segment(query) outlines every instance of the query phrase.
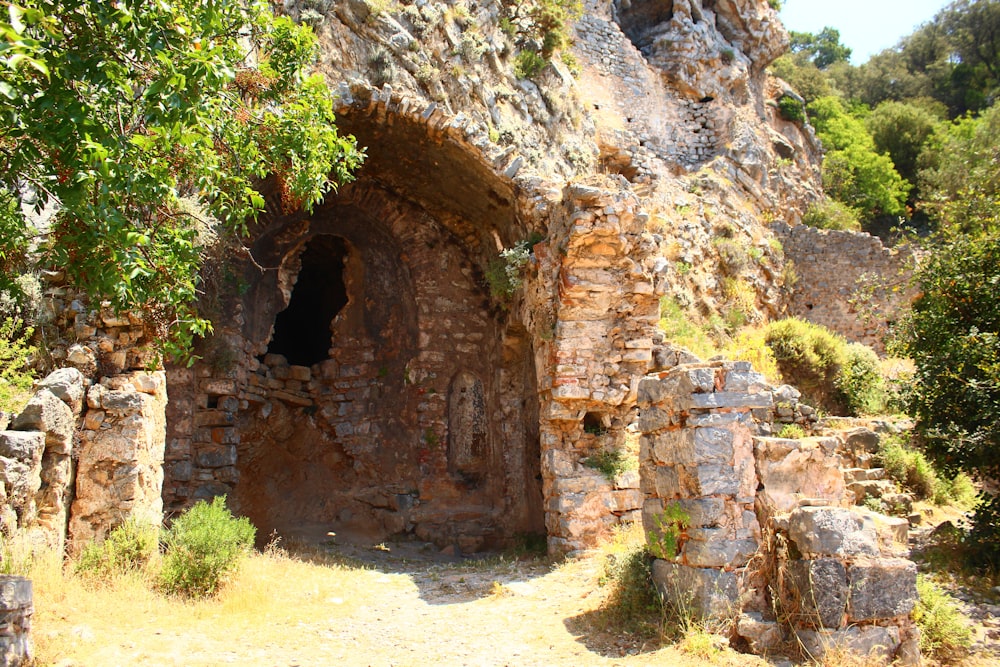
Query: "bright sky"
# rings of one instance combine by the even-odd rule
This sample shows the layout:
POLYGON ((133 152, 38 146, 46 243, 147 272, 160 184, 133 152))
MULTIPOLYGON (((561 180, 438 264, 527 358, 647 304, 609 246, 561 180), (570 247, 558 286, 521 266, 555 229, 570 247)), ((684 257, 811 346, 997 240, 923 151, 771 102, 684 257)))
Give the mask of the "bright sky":
POLYGON ((948 4, 950 0, 838 0, 834 2, 826 0, 784 0, 780 16, 787 29, 792 31, 817 33, 824 27, 829 26, 840 30, 841 42, 853 50, 851 61, 856 65, 866 62, 870 56, 895 45, 903 37, 912 33, 917 26, 930 20, 941 9, 948 4))

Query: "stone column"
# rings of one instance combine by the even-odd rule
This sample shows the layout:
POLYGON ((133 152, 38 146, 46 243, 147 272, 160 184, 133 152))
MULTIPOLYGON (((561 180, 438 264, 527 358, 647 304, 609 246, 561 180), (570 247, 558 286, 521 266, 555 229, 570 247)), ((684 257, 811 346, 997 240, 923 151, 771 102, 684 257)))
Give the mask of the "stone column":
POLYGON ((664 598, 690 610, 697 617, 736 615, 739 611, 739 576, 760 544, 760 527, 753 507, 757 488, 753 446, 754 409, 767 413, 773 401, 769 385, 745 362, 685 365, 643 380, 639 385, 640 429, 642 433, 640 463, 641 487, 646 496, 643 508, 643 525, 654 545, 665 528, 658 519, 669 505, 677 506, 686 517, 686 527, 679 529, 677 556, 669 560, 657 559, 654 564, 654 579, 664 598))
POLYGON ((149 373, 141 371, 104 379, 88 391, 87 401, 89 409, 85 417, 79 456, 75 499, 72 508, 69 531, 71 551, 77 551, 90 541, 103 539, 112 529, 131 516, 158 527, 162 521, 162 494, 165 433, 166 383, 163 371, 149 373))

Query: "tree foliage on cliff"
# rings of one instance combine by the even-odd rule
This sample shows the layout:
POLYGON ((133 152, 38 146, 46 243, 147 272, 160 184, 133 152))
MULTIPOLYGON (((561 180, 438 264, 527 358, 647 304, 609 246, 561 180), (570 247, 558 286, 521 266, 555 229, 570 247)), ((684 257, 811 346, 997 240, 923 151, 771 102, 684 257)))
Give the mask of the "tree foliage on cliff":
POLYGON ((826 151, 823 164, 823 185, 829 195, 869 218, 885 215, 897 215, 904 212, 904 206, 910 186, 898 173, 889 157, 878 152, 863 120, 851 114, 838 98, 826 97, 815 100, 808 107, 809 114, 826 151))
POLYGON ((42 261, 65 269, 73 282, 119 309, 142 309, 158 334, 183 347, 210 326, 192 307, 198 291, 199 237, 212 217, 221 222, 226 233, 237 233, 265 207, 258 185, 264 176, 275 176, 286 208, 309 208, 339 183, 347 181, 363 157, 352 137, 341 137, 336 130, 329 91, 319 75, 308 75, 318 49, 311 31, 273 13, 263 0, 156 0, 26 0, 18 4, 6 3, 0 21, 0 100, 0 261, 23 261, 30 231, 25 209, 59 208, 46 235, 42 261))

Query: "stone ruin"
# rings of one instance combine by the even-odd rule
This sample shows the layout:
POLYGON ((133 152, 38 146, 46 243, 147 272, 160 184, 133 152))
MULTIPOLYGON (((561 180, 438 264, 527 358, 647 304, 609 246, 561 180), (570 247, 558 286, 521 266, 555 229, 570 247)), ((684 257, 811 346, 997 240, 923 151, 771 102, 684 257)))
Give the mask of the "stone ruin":
POLYGON ((456 71, 472 28, 443 20, 436 3, 373 19, 364 2, 336 3, 320 30, 323 70, 333 84, 339 127, 368 149, 359 177, 309 212, 284 207, 278 183, 264 183, 267 207, 241 244, 219 239, 204 270, 202 309, 215 322, 215 334, 199 344, 194 365, 155 368, 154 346, 139 318, 90 304, 56 273, 46 274, 45 314, 56 334, 49 352, 60 369, 41 382, 30 404, 0 435, 4 531, 23 530, 36 542, 76 551, 131 516, 157 524, 198 501, 225 494, 234 512, 250 517, 264 540, 273 532, 299 538, 418 539, 459 554, 508 547, 529 536, 544 536, 553 555, 591 548, 617 524, 642 520, 653 534, 664 505, 678 502, 692 518, 676 559, 656 561, 657 585, 711 615, 729 615, 754 651, 770 652, 793 631, 813 655, 836 641, 909 659, 915 654, 914 567, 901 557, 899 525, 850 509, 834 439, 770 439, 773 422, 814 423, 816 416, 791 387, 771 388, 746 363, 703 363, 668 342, 658 327, 661 297, 723 311, 721 261, 713 242, 720 228, 763 258, 738 276, 755 290, 751 319, 798 312, 863 339, 852 310, 852 276, 823 286, 809 273, 817 255, 860 253, 888 272, 900 262, 865 235, 815 240, 795 224, 818 192, 819 147, 810 129, 780 119, 775 100, 787 90, 763 69, 786 47, 787 37, 764 0, 593 1, 577 27, 580 86, 556 63, 537 83, 512 77, 497 24, 499 2, 469 3, 483 31, 481 59, 462 62, 470 74, 428 81, 417 75, 427 64, 456 71), (585 461, 623 448, 641 437, 639 469, 610 480, 585 461), (524 256, 509 293, 490 284, 508 271, 500 251, 514 248, 524 256), (791 259, 810 278, 800 291, 783 284, 782 263, 791 259), (374 46, 399 60, 373 86, 374 46), (434 24, 443 32, 441 45, 427 35, 434 24))

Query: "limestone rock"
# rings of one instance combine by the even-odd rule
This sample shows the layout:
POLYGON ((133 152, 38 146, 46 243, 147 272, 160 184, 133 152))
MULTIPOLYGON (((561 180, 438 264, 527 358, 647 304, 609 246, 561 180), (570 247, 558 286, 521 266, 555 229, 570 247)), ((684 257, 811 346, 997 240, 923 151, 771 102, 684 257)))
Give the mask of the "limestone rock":
POLYGON ((36 384, 36 389, 45 389, 49 391, 65 403, 72 411, 74 415, 79 413, 82 408, 84 393, 84 377, 77 368, 62 368, 54 371, 36 384))
POLYGON ((807 557, 832 556, 848 557, 861 556, 875 556, 879 554, 876 529, 872 521, 848 509, 825 507, 801 507, 792 512, 789 518, 789 536, 801 553, 807 557))
POLYGON ((874 621, 894 618, 908 615, 912 610, 917 600, 916 579, 916 565, 911 561, 897 558, 855 562, 848 569, 850 592, 849 614, 852 622, 874 621))

